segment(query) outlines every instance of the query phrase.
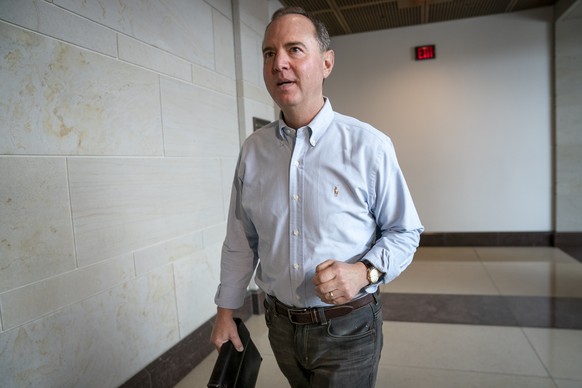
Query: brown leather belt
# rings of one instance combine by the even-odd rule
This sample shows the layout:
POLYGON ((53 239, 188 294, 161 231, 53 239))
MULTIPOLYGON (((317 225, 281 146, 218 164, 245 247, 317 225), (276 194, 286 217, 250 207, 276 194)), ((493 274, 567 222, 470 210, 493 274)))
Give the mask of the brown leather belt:
POLYGON ((300 325, 311 324, 325 324, 329 320, 347 315, 353 311, 365 306, 375 301, 376 299, 374 294, 366 294, 366 296, 341 305, 327 307, 299 308, 289 307, 278 300, 274 297, 267 295, 267 299, 269 303, 274 304, 276 310, 278 314, 286 315, 291 323, 300 325))

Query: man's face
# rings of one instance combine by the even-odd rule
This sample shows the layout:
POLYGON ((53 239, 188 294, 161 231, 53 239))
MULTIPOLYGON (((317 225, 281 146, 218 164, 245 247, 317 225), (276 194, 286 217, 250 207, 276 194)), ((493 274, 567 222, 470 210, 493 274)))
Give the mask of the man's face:
POLYGON ((266 31, 263 43, 263 75, 266 86, 271 96, 284 113, 290 109, 304 109, 308 111, 319 110, 323 103, 323 81, 331 72, 333 65, 333 51, 322 53, 315 36, 315 28, 309 19, 301 15, 291 14, 280 17, 272 22, 266 31))

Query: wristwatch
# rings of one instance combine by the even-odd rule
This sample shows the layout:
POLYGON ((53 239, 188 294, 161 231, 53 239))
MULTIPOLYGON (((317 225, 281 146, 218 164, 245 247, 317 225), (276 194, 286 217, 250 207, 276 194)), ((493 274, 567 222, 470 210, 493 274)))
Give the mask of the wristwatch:
POLYGON ((380 277, 384 274, 381 272, 368 261, 364 259, 363 263, 366 265, 367 269, 367 278, 370 286, 371 285, 379 283, 380 277))

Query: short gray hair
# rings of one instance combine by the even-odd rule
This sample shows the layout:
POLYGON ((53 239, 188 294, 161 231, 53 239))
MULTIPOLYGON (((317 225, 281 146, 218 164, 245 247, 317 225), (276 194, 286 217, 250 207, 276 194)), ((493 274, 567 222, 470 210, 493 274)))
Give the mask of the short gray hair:
POLYGON ((275 20, 283 16, 291 14, 296 14, 304 16, 308 18, 312 23, 315 29, 316 33, 316 39, 322 53, 328 51, 331 43, 331 40, 327 29, 323 22, 322 22, 306 11, 302 8, 293 6, 291 7, 285 7, 281 8, 274 12, 271 18, 271 22, 267 27, 275 20))

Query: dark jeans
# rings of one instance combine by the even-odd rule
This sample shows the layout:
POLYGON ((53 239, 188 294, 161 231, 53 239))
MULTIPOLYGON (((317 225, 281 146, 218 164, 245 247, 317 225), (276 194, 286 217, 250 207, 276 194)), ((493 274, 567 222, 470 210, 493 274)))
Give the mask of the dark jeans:
POLYGON ((341 317, 329 321, 325 324, 296 325, 290 322, 287 316, 277 313, 267 299, 265 303, 265 317, 269 332, 270 345, 281 370, 293 388, 304 388, 308 387, 319 388, 331 387, 336 388, 374 388, 383 343, 381 302, 378 295, 377 301, 341 317))

